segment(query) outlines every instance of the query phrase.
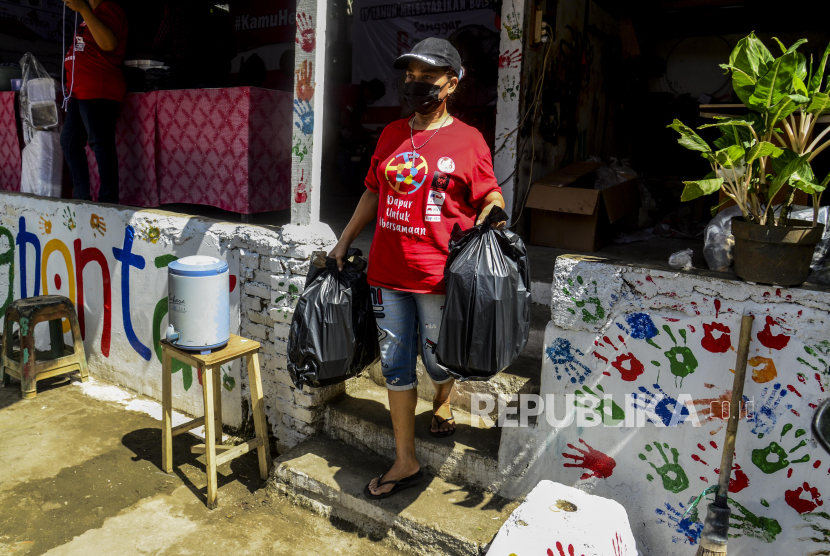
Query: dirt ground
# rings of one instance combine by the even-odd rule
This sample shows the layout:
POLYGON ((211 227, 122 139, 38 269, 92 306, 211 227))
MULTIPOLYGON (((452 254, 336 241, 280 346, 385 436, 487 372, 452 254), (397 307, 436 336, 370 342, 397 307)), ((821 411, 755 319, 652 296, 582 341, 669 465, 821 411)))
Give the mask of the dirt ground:
POLYGON ((219 467, 219 508, 212 511, 205 507, 204 457, 190 453, 190 447, 203 441, 186 433, 174 438, 174 475, 161 472, 161 423, 146 413, 125 409, 125 405, 88 396, 77 384, 58 377, 39 383, 37 399, 21 400, 19 383, 13 379, 9 387, 0 390, 0 554, 27 555, 208 555, 267 554, 292 556, 330 554, 399 555, 398 551, 355 532, 349 525, 324 519, 295 506, 285 499, 268 497, 259 476, 255 451, 219 467))

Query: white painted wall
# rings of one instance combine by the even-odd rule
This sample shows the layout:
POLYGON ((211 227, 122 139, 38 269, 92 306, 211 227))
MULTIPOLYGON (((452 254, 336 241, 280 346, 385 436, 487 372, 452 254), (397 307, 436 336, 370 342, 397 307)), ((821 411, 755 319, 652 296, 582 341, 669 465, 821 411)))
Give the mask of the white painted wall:
POLYGON ((503 429, 500 462, 503 472, 519 478, 507 481, 502 493, 513 497, 528 491, 541 479, 552 479, 619 502, 626 508, 636 537, 645 554, 679 556, 695 552, 706 511, 682 517, 691 500, 716 482, 725 428, 721 404, 731 393, 741 314, 748 312, 755 316, 745 394, 749 413, 740 423, 735 462, 730 554, 818 554, 830 548, 824 502, 830 470, 830 457, 813 441, 810 424, 814 409, 830 387, 830 292, 788 289, 612 264, 599 259, 572 257, 558 258, 552 290, 552 320, 546 331, 541 392, 553 402, 558 420, 583 409, 599 426, 586 427, 540 419, 536 428, 503 429), (656 396, 667 396, 646 411, 644 427, 636 427, 636 405, 647 406, 656 396), (603 415, 589 406, 608 395, 603 415))

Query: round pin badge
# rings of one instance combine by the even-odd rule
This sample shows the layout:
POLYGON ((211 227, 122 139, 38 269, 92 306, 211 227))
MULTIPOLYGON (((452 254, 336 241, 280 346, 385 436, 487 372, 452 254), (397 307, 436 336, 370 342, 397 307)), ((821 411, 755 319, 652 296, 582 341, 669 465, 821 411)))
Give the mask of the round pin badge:
POLYGON ((447 157, 443 157, 438 160, 437 166, 440 171, 446 173, 452 173, 455 169, 455 163, 451 158, 447 157))

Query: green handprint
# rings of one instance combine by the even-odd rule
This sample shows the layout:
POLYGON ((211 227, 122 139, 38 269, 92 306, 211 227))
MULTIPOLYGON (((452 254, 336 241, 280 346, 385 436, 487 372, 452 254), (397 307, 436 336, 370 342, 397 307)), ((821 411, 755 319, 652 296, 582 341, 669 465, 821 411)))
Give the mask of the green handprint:
MULTIPOLYGON (((610 397, 607 399, 603 397, 605 393, 602 385, 597 385, 596 389, 601 393, 597 394, 587 386, 583 386, 582 389, 575 392, 576 399, 574 405, 588 408, 589 406, 586 402, 590 395, 597 403, 590 408, 599 415, 602 422, 607 426, 614 427, 625 420, 625 411, 615 402, 610 397), (610 404, 610 409, 605 405, 607 400, 610 404)), ((588 416, 587 419, 593 422, 594 417, 588 416)))
POLYGON ((523 31, 522 26, 518 23, 518 18, 515 13, 509 13, 506 17, 503 23, 503 26, 507 32, 510 40, 520 40, 523 35, 523 31))
MULTIPOLYGON (((791 464, 809 462, 811 456, 807 454, 797 460, 789 461, 789 455, 798 450, 808 445, 806 439, 802 439, 799 443, 788 452, 777 442, 773 440, 767 448, 753 450, 751 458, 752 462, 763 472, 767 474, 771 474, 786 468, 791 464), (770 461, 770 456, 774 456, 776 460, 770 461)), ((783 428, 780 440, 783 440, 784 437, 794 426, 788 423, 783 428)), ((796 440, 807 434, 804 429, 798 429, 795 434, 796 440)))
POLYGON ((227 370, 221 367, 222 375, 222 382, 225 389, 230 392, 234 389, 235 385, 235 379, 229 375, 230 371, 230 367, 227 370))
POLYGON ((502 79, 502 98, 506 101, 511 100, 509 101, 515 100, 517 96, 516 76, 507 76, 502 79))
MULTIPOLYGON (((665 443, 653 442, 663 459, 664 463, 659 467, 649 461, 646 455, 641 453, 637 456, 643 461, 647 461, 661 477, 663 485, 665 489, 676 494, 684 490, 689 487, 689 480, 683 468, 678 464, 679 456, 679 451, 665 443), (673 461, 669 461, 664 449, 670 449, 673 461)), ((645 450, 651 454, 654 450, 650 444, 645 446, 645 450)), ((655 478, 649 473, 646 478, 652 482, 655 478)))
POLYGON ((730 533, 729 538, 737 538, 745 535, 762 541, 768 543, 774 542, 778 534, 782 533, 782 528, 777 520, 770 518, 757 516, 737 502, 731 498, 727 501, 737 508, 742 515, 739 515, 733 512, 730 517, 736 522, 730 522, 730 529, 740 531, 740 533, 730 533))
POLYGON ((74 212, 68 207, 65 207, 63 213, 64 211, 64 224, 69 231, 73 231, 77 225, 75 220, 76 216, 74 212))
MULTIPOLYGON (((815 377, 823 387, 822 382, 829 385, 828 380, 830 380, 830 366, 827 361, 830 360, 830 341, 824 340, 813 346, 804 346, 805 352, 815 360, 812 363, 801 357, 797 357, 797 361, 813 369, 815 377)), ((807 378, 803 373, 799 372, 798 374, 801 381, 806 383, 807 378)))
MULTIPOLYGON (((669 336, 674 344, 673 348, 663 352, 665 356, 669 361, 671 373, 675 376, 675 383, 678 388, 682 387, 683 378, 693 373, 697 370, 699 363, 691 349, 686 345, 687 341, 687 334, 685 328, 680 328, 678 332, 685 344, 681 346, 677 345, 677 340, 669 325, 663 325, 663 329, 669 336)), ((662 348, 651 338, 646 340, 650 345, 662 351, 662 348)), ((658 375, 657 380, 659 384, 659 371, 661 367, 661 363, 657 361, 652 361, 652 364, 658 367, 658 375)))
POLYGON ((295 156, 299 158, 299 162, 303 162, 304 158, 308 153, 308 147, 301 138, 295 136, 296 142, 292 148, 292 152, 295 156))
MULTIPOLYGON (((801 517, 808 522, 810 529, 822 537, 823 538, 815 537, 807 539, 803 538, 799 540, 810 540, 817 543, 826 544, 830 544, 830 515, 826 512, 813 512, 811 513, 803 514, 801 517), (816 522, 814 518, 822 518, 825 522, 816 522)), ((830 551, 814 552, 816 556, 823 554, 830 554, 830 551)))
MULTIPOLYGON (((594 288, 594 296, 581 300, 577 300, 568 288, 563 288, 563 293, 568 296, 574 302, 576 306, 582 309, 582 317, 584 322, 591 324, 604 320, 605 316, 605 311, 602 306, 597 294, 597 281, 592 281, 594 288), (595 313, 591 313, 588 309, 585 308, 586 304, 594 305, 596 308, 595 313)), ((583 277, 577 275, 577 281, 580 286, 584 285, 583 277)), ((573 289, 574 285, 572 280, 568 278, 568 283, 573 289)), ((572 314, 576 314, 575 310, 571 308, 566 309, 572 314)))

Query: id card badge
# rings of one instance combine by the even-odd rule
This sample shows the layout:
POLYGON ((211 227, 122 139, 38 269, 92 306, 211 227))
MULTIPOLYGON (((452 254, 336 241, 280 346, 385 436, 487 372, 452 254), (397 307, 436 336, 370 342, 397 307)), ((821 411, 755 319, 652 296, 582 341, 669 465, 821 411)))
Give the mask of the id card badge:
POLYGON ((84 39, 82 35, 75 35, 75 46, 74 48, 76 52, 83 52, 85 47, 85 43, 84 39))

